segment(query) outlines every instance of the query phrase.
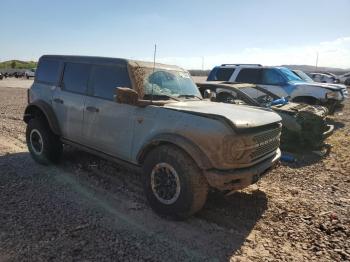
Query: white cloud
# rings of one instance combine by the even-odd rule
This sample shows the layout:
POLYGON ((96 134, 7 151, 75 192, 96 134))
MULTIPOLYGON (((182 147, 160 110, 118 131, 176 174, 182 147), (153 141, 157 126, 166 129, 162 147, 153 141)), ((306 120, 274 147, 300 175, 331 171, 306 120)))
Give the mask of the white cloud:
MULTIPOLYGON (((350 68, 350 37, 343 37, 331 41, 323 42, 314 45, 298 46, 293 46, 277 49, 250 48, 246 48, 237 52, 204 56, 204 69, 210 69, 216 65, 224 63, 258 63, 266 65, 299 64, 314 65, 316 60, 317 52, 319 53, 318 66, 324 66, 344 68, 350 68)), ((156 59, 159 62, 178 65, 188 69, 202 69, 202 57, 160 57, 156 59)))

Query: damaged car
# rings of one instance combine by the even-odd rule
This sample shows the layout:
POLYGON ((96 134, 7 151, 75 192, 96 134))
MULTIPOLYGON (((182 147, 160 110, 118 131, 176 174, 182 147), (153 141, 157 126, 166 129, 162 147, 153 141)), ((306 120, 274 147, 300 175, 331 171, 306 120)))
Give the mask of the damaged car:
POLYGON ((290 100, 297 103, 303 103, 313 105, 322 105, 328 108, 330 113, 334 113, 335 110, 343 107, 345 99, 347 98, 347 89, 326 85, 322 83, 312 83, 306 82, 286 67, 266 66, 258 64, 222 64, 222 65, 214 67, 209 74, 207 81, 224 81, 240 83, 248 83, 255 84, 280 97, 290 97, 290 100))
POLYGON ((333 133, 334 125, 327 125, 326 118, 328 112, 327 108, 320 106, 315 106, 290 102, 285 98, 280 97, 270 92, 265 89, 253 84, 220 82, 205 82, 196 84, 202 94, 208 96, 207 93, 215 94, 215 101, 233 104, 244 105, 266 108, 267 110, 271 109, 281 116, 283 126, 281 138, 281 147, 288 149, 297 146, 307 146, 313 148, 319 148, 324 144, 324 140, 333 133))
POLYGON ((26 140, 30 154, 37 162, 45 165, 59 161, 64 145, 69 145, 132 168, 142 174, 145 194, 152 209, 159 215, 176 219, 183 219, 199 211, 206 201, 209 188, 230 192, 244 188, 256 182, 278 162, 281 154, 279 147, 281 128, 281 119, 279 115, 271 111, 247 106, 220 104, 203 99, 198 89, 187 71, 175 66, 116 58, 76 56, 59 56, 47 55, 40 58, 34 82, 28 92, 29 105, 25 109, 24 120, 27 125, 26 140))

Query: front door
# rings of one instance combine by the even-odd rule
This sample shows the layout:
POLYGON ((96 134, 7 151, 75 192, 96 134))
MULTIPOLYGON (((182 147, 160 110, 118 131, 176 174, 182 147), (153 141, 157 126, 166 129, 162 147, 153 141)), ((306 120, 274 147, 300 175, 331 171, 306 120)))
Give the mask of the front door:
POLYGON ((289 96, 285 87, 286 86, 286 82, 282 75, 275 69, 271 68, 267 68, 269 69, 263 69, 262 71, 261 80, 258 85, 263 88, 280 97, 285 97, 289 96))
POLYGON ((136 106, 116 103, 114 100, 115 89, 119 87, 131 87, 130 81, 126 65, 121 62, 121 64, 107 65, 97 65, 93 66, 90 82, 89 96, 85 100, 83 135, 85 144, 97 150, 117 157, 129 161, 131 157, 132 141, 134 130, 135 114, 136 106))

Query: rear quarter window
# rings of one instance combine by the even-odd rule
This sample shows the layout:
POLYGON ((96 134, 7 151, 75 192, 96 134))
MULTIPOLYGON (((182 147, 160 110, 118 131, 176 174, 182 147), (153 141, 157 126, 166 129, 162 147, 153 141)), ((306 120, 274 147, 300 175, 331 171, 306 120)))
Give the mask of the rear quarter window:
POLYGON ((247 68, 245 69, 241 69, 235 81, 236 82, 248 83, 252 83, 256 84, 261 82, 261 74, 262 70, 261 69, 247 68))
POLYGON ((128 71, 126 65, 116 65, 112 66, 94 66, 92 70, 92 74, 91 81, 93 96, 94 96, 110 100, 113 100, 113 96, 115 92, 115 88, 120 87, 131 87, 128 71))
POLYGON ((57 83, 59 78, 60 72, 60 61, 55 60, 43 59, 42 59, 39 64, 38 68, 36 72, 36 81, 41 82, 43 82, 49 84, 53 84, 57 83))

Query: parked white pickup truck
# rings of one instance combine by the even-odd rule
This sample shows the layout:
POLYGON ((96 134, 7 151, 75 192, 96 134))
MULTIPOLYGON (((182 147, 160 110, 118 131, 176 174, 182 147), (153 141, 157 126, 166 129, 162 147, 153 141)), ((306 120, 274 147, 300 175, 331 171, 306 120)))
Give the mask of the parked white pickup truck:
POLYGON ((35 73, 36 69, 29 69, 31 70, 26 70, 24 74, 27 79, 32 78, 30 77, 34 78, 35 77, 35 73))

